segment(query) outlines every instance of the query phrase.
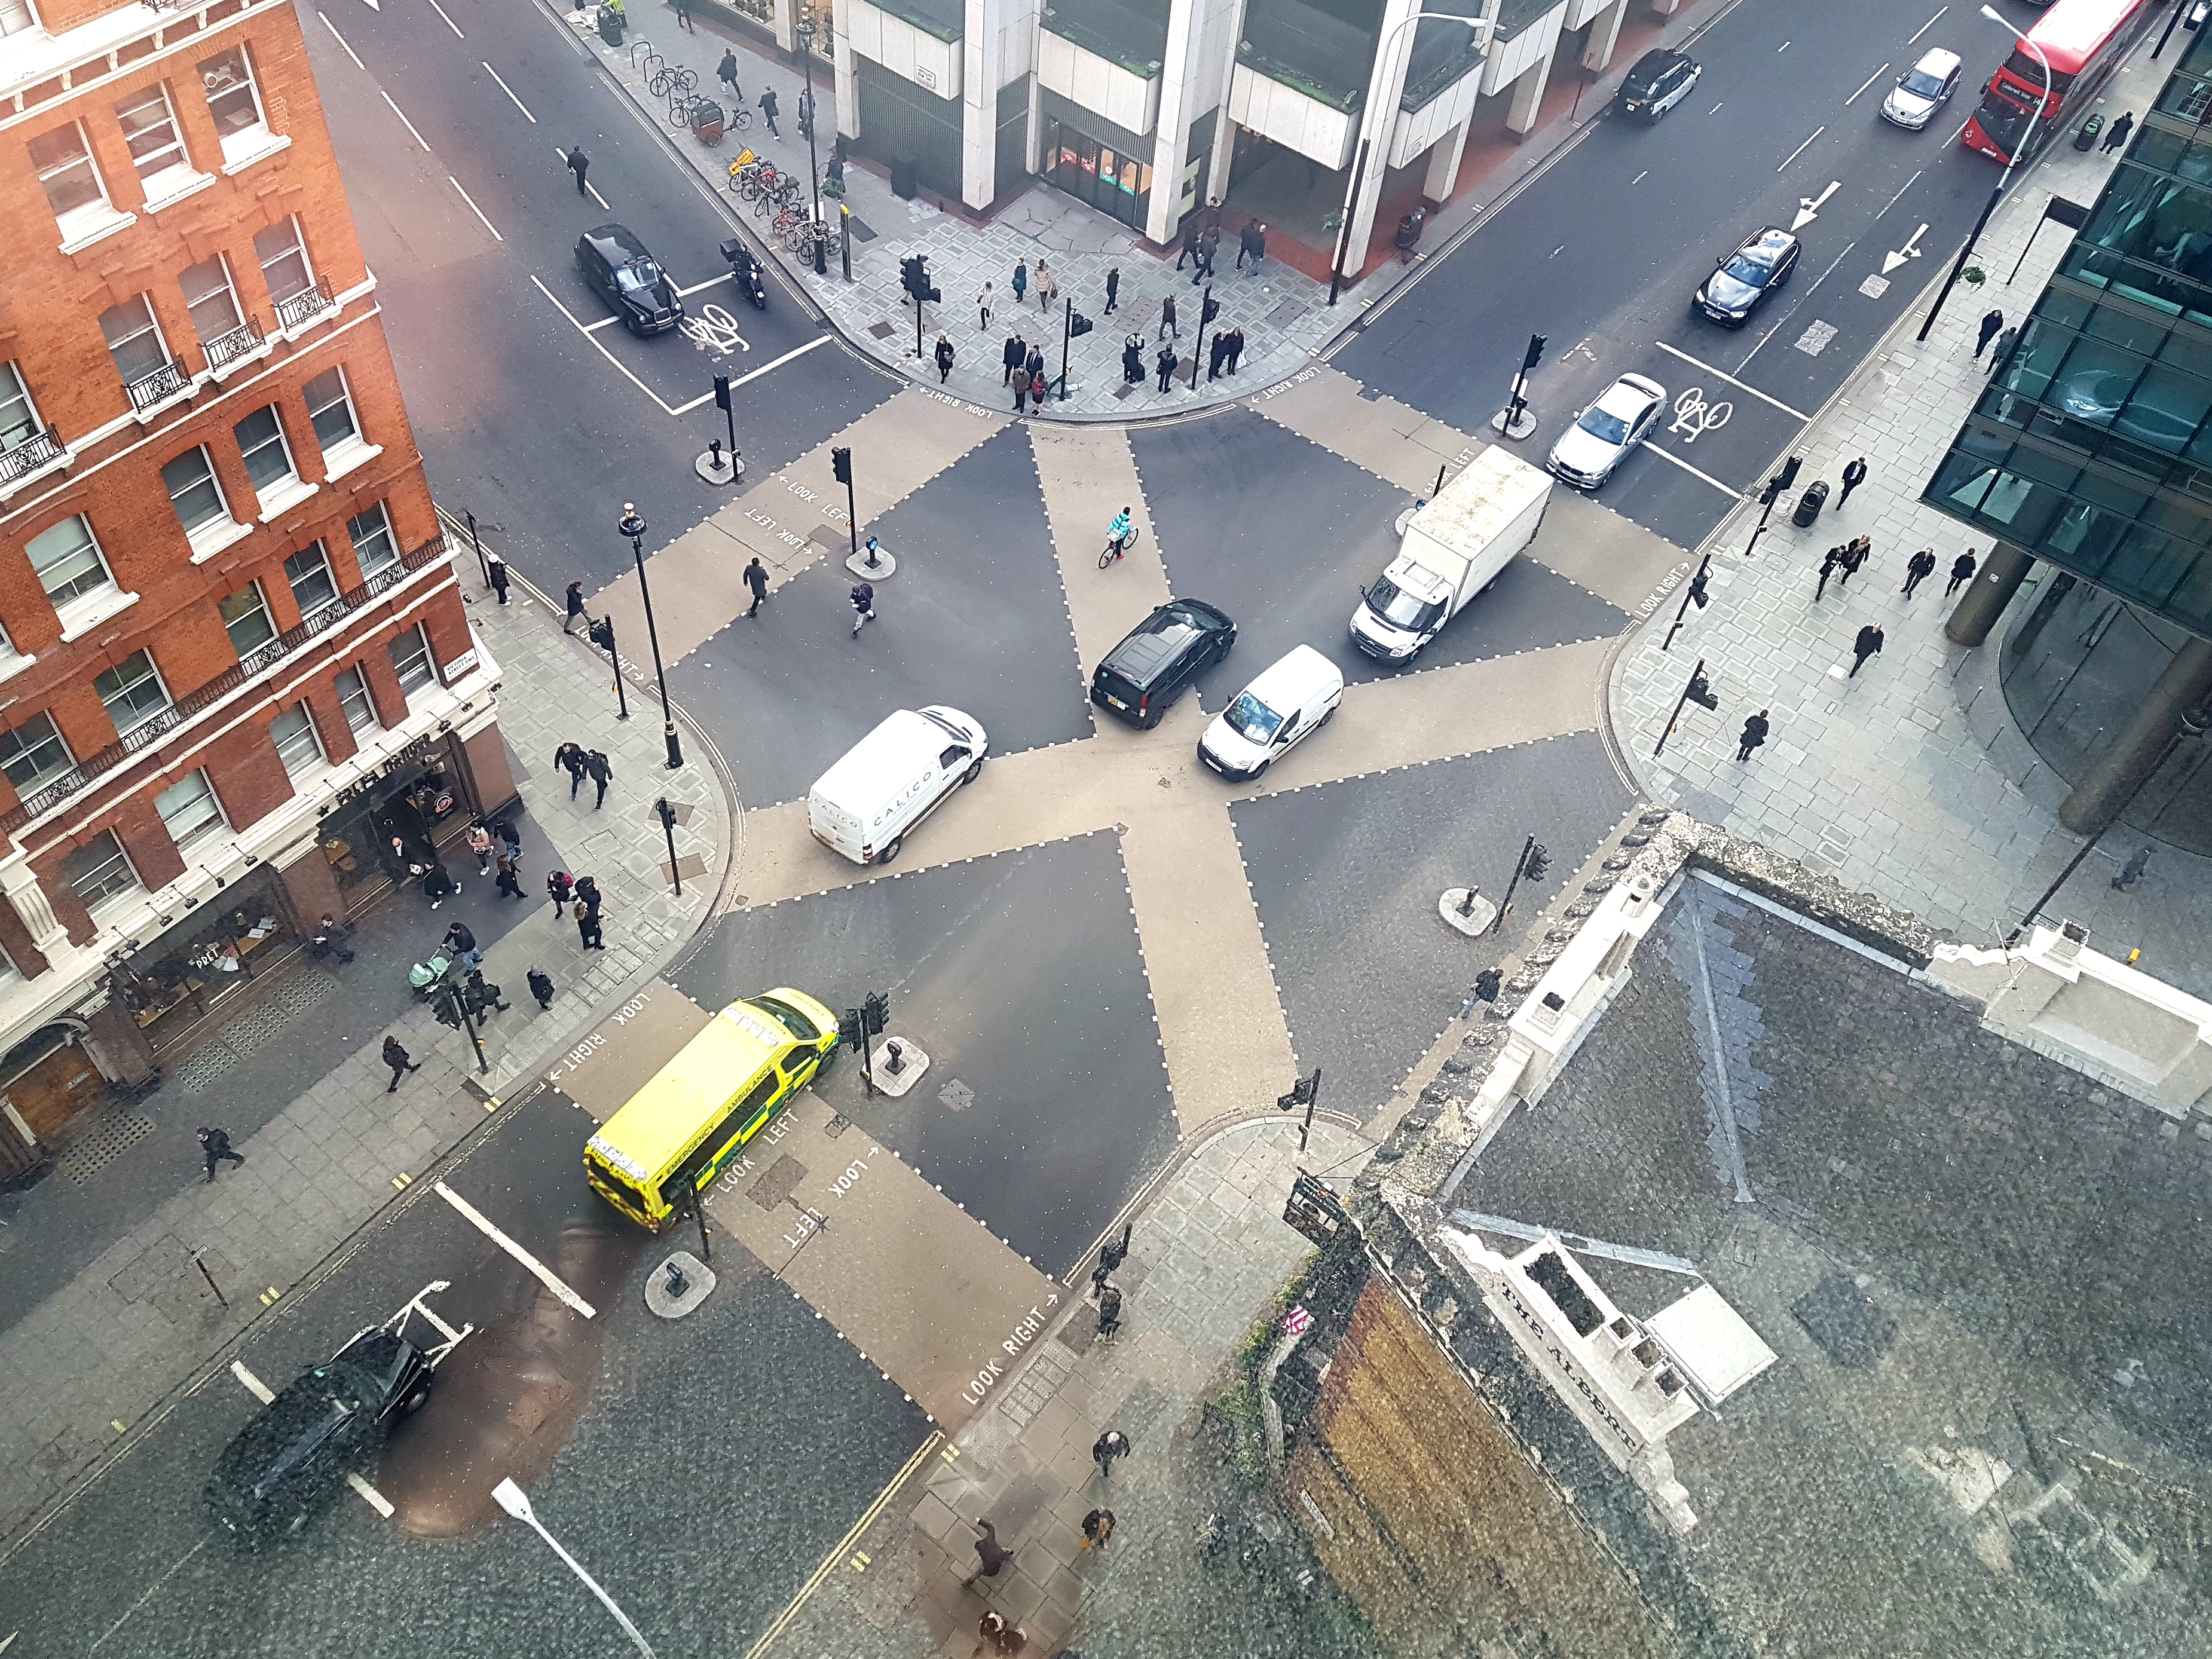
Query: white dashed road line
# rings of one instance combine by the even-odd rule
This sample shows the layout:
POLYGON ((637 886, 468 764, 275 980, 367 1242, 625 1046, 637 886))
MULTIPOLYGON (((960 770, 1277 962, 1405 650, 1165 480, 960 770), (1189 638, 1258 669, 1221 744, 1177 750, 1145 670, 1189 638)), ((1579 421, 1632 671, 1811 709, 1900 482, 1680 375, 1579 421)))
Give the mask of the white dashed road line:
POLYGON ((562 1302, 586 1318, 595 1317, 595 1309, 553 1273, 441 1181, 436 1183, 435 1191, 459 1213, 551 1290, 562 1302))
POLYGON ((520 110, 533 125, 537 124, 537 118, 534 115, 488 61, 479 60, 483 66, 520 110))
POLYGON ((465 34, 438 3, 438 0, 430 0, 433 8, 457 37, 465 39, 465 34))
POLYGON ((503 242, 504 239, 458 180, 451 175, 447 175, 450 182, 496 241, 503 242))
POLYGON ((319 11, 318 15, 357 68, 367 73, 365 65, 325 14, 319 11))
POLYGON ((389 94, 380 88, 380 94, 396 116, 399 118, 425 153, 431 153, 431 148, 389 94))
POLYGON ((1640 444, 1641 448, 1669 462, 1729 496, 1732 501, 1741 500, 1741 492, 1697 468, 1663 448, 1646 440, 1640 444))
POLYGON ((274 1398, 274 1393, 240 1361, 234 1360, 230 1368, 236 1379, 264 1405, 270 1404, 274 1398))

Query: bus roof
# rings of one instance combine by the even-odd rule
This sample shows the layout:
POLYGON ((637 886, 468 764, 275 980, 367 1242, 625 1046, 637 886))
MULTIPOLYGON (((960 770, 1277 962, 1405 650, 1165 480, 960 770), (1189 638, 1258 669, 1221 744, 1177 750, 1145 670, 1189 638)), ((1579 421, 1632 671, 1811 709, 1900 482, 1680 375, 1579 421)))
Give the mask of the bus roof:
MULTIPOLYGON (((658 1175, 704 1127, 704 1109, 709 1103, 720 1107, 749 1081, 793 1036, 765 1011, 741 999, 725 1007, 600 1127, 594 1138, 658 1175)), ((799 1010, 812 1018, 815 1009, 801 1006, 799 1010)), ((789 1000, 789 992, 771 993, 789 1000)))
POLYGON ((2027 39, 2045 52, 2053 75, 2077 75, 2096 52, 2149 0, 2057 0, 2029 33, 2027 39))

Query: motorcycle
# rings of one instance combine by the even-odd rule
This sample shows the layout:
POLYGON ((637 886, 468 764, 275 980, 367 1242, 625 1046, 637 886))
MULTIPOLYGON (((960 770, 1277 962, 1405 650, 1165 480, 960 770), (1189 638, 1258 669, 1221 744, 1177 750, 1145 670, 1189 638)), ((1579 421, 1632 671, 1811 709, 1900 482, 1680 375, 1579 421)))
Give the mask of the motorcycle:
POLYGON ((741 239, 732 238, 720 244, 720 252, 731 268, 738 286, 758 309, 766 310, 768 295, 759 262, 741 239))

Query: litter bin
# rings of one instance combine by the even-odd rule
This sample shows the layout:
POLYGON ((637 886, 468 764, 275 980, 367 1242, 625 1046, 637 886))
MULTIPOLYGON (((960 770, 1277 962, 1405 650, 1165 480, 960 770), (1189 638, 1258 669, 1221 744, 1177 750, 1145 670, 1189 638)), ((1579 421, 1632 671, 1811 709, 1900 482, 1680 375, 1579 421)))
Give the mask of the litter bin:
POLYGON ((890 164, 890 184, 895 195, 903 199, 912 199, 918 192, 918 170, 911 161, 893 160, 890 164))
POLYGON ((601 4, 597 14, 597 28, 603 40, 610 46, 619 47, 623 43, 625 25, 623 15, 601 4))
POLYGON ((2088 152, 2094 145, 2105 125, 2102 114, 2093 114, 2079 127, 2073 141, 2073 148, 2079 152, 2088 152))
POLYGON ((1810 526, 1817 518, 1829 495, 1829 486, 1826 481, 1815 480, 1802 494, 1793 514, 1793 524, 1799 528, 1810 526))

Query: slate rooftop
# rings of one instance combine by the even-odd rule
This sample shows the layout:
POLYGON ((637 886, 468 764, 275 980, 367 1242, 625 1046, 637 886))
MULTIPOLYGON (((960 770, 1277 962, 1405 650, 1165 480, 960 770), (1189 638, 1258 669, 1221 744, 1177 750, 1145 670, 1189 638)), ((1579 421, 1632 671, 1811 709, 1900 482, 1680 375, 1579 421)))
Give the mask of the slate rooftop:
MULTIPOLYGON (((1607 1540, 1688 1654, 2184 1656, 2212 1653, 2212 1319, 2204 1307, 2212 1281, 2212 1124, 2168 1116, 1983 1028, 1978 1010, 1919 975, 1934 939, 1896 913, 1852 919, 1819 878, 1793 902, 1788 872, 1767 855, 1678 817, 1659 836, 1681 843, 1657 878, 1680 878, 1617 989, 1534 1106, 1519 1105, 1484 1146, 1460 1112, 1482 1068, 1434 1091, 1360 1182, 1355 1202, 1371 1246, 1607 1540), (1689 1273, 1578 1248, 1578 1260, 1624 1312, 1644 1318, 1706 1280, 1778 1354, 1772 1367, 1665 1442, 1698 1522, 1678 1537, 1528 1369, 1438 1238, 1477 1214, 1683 1259, 1689 1273), (1799 911, 1816 911, 1874 949, 1806 924, 1799 911)), ((1473 1224, 1494 1250, 1521 1251, 1528 1235, 1473 1224)))

